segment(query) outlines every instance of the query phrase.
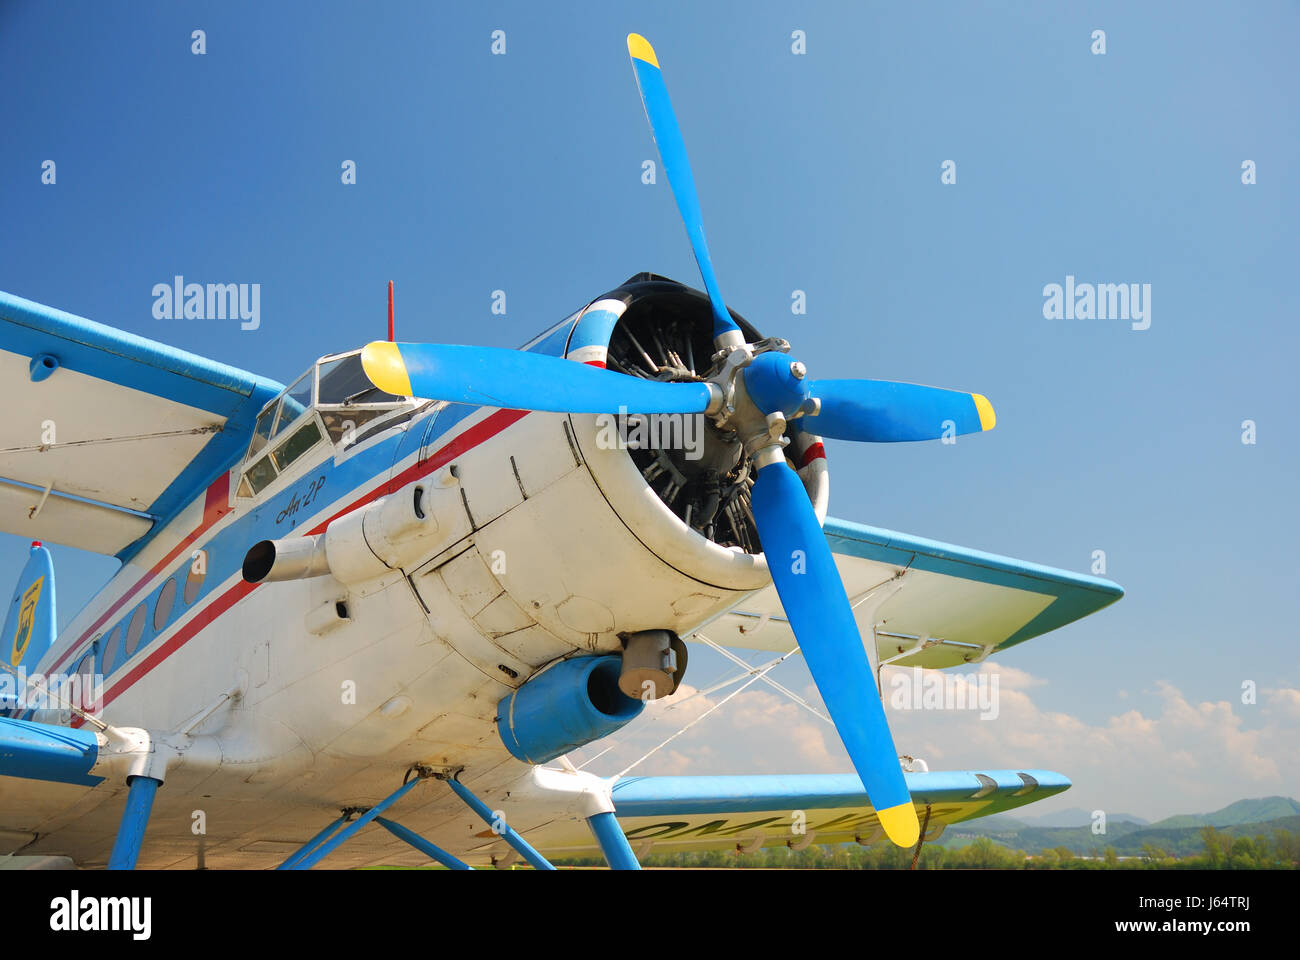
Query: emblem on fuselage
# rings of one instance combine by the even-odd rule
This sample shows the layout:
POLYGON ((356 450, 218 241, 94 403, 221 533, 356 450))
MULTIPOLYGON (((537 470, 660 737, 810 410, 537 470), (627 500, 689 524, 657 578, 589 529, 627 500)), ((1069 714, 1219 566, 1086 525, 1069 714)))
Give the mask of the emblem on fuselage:
POLYGON ((10 663, 16 666, 20 663, 28 647, 34 626, 35 616, 43 584, 43 574, 31 583, 22 595, 17 628, 14 635, 10 663))

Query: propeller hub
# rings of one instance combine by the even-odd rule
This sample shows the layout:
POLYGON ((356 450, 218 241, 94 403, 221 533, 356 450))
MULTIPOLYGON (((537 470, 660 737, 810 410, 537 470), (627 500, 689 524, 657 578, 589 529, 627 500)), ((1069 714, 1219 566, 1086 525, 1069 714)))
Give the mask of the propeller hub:
POLYGON ((807 380, 804 364, 788 359, 789 344, 778 337, 723 349, 715 359, 715 371, 707 380, 723 398, 720 408, 707 410, 721 430, 734 431, 758 468, 784 459, 785 433, 788 420, 809 413, 817 407, 810 395, 811 382, 807 380))
POLYGON ((799 413, 810 399, 810 385, 806 379, 806 369, 800 361, 792 361, 784 354, 772 351, 757 354, 751 364, 746 367, 743 374, 746 388, 758 409, 767 417, 778 412, 788 420, 799 413))

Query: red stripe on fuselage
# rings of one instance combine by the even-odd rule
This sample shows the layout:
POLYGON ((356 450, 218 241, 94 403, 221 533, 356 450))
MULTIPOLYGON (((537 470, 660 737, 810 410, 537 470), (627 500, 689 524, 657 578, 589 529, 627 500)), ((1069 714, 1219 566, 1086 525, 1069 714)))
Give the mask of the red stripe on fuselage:
MULTIPOLYGON (((221 615, 259 586, 241 580, 213 600, 183 627, 105 691, 102 703, 105 707, 142 677, 213 622, 221 615)), ((395 489, 430 473, 499 433, 523 418, 529 411, 499 410, 482 421, 466 430, 424 461, 415 464, 391 480, 391 488, 395 489)), ((390 486, 390 481, 382 481, 365 494, 300 536, 320 533, 334 520, 380 497, 390 486)), ((75 726, 80 726, 80 718, 76 718, 75 726)))
POLYGON ((82 643, 88 638, 135 596, 139 590, 173 562, 185 549, 193 543, 232 508, 229 503, 230 473, 226 472, 206 489, 203 515, 198 525, 156 564, 133 586, 126 591, 115 601, 92 624, 51 666, 46 672, 53 673, 77 651, 81 648, 82 643))

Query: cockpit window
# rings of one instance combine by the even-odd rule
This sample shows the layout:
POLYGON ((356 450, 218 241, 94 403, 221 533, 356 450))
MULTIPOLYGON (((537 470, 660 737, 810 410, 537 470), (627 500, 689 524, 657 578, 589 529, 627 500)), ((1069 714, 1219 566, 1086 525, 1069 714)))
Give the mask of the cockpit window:
POLYGON ((272 436, 277 436, 286 428, 308 410, 311 404, 313 371, 309 371, 292 384, 286 392, 280 407, 279 416, 275 427, 272 436))
POLYGON ((284 443, 271 453, 277 467, 282 472, 288 468, 290 464, 317 443, 321 438, 321 432, 314 418, 307 422, 300 428, 284 443))
POLYGON ((364 372, 359 352, 320 363, 320 379, 317 403, 322 404, 382 403, 398 401, 402 398, 383 392, 369 381, 364 372))
POLYGON ((259 492, 273 481, 277 475, 268 455, 253 464, 245 473, 245 478, 251 485, 253 495, 259 492))
POLYGON ((265 447, 270 438, 272 424, 278 408, 278 403, 271 403, 257 418, 253 439, 250 445, 249 456, 254 455, 265 447))
POLYGON ((336 443, 347 445, 355 441, 362 427, 374 419, 388 415, 392 411, 384 409, 354 409, 345 408, 320 412, 331 440, 336 443))

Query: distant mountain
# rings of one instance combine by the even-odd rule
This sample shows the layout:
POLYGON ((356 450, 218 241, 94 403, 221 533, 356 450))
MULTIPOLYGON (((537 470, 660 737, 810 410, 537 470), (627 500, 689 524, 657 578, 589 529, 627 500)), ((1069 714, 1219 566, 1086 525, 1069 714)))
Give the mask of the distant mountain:
MULTIPOLYGON (((1039 815, 1020 814, 1017 818, 1031 826, 1044 828, 1059 827, 1091 827, 1093 821, 1092 812, 1081 808, 1067 808, 1067 809, 1039 815)), ((1108 811, 1106 815, 1108 823, 1127 822, 1139 825, 1147 825, 1149 821, 1131 814, 1108 811)))
POLYGON ((1139 856, 1147 844, 1175 856, 1186 856, 1202 852, 1204 844, 1200 834, 1204 826, 1212 826, 1231 836, 1270 835, 1275 828, 1300 832, 1300 803, 1284 796, 1237 801, 1218 811, 1206 814, 1174 816, 1151 824, 1135 822, 1120 814, 1108 815, 1105 834, 1093 834, 1091 816, 1080 826, 1049 826, 1042 822, 1078 816, 1081 811, 1068 809, 1033 821, 1001 815, 951 825, 938 842, 942 846, 961 847, 982 835, 1009 848, 1035 855, 1047 849, 1065 847, 1083 856, 1100 856, 1107 847, 1113 847, 1119 856, 1139 856))
POLYGON ((954 825, 949 829, 960 829, 964 830, 968 828, 978 831, 981 835, 1002 834, 1013 834, 1030 828, 1030 823, 1002 814, 998 814, 959 824, 954 825))
POLYGON ((1157 822, 1151 826, 1162 828, 1177 828, 1210 826, 1223 827, 1270 821, 1300 814, 1300 803, 1288 797, 1275 796, 1264 798, 1239 800, 1215 812, 1203 814, 1176 815, 1157 822))

